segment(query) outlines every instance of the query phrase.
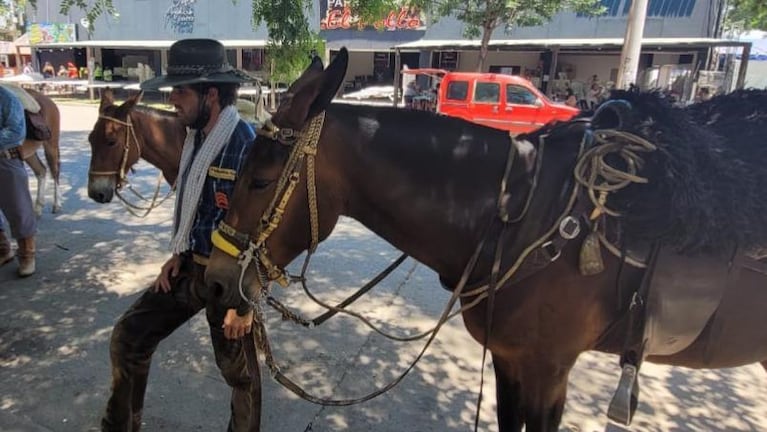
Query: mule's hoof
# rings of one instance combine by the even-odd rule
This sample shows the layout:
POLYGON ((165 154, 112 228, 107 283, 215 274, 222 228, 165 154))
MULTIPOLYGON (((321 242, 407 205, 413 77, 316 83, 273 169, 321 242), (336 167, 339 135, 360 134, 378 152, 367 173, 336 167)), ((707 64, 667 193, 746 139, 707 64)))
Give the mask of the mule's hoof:
POLYGON ((53 214, 57 214, 57 213, 61 212, 62 208, 62 206, 60 205, 55 205, 54 207, 53 205, 52 212, 53 214))

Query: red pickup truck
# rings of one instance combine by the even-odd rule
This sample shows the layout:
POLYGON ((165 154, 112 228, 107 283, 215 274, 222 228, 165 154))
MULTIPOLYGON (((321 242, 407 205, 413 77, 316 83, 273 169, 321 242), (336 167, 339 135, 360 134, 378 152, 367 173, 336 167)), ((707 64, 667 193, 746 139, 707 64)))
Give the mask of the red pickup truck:
POLYGON ((552 102, 529 81, 521 77, 502 74, 486 73, 450 72, 439 69, 405 69, 404 74, 428 75, 439 80, 439 86, 436 96, 436 111, 443 114, 461 118, 469 121, 518 134, 532 131, 554 120, 566 121, 578 114, 580 110, 561 104, 552 102))

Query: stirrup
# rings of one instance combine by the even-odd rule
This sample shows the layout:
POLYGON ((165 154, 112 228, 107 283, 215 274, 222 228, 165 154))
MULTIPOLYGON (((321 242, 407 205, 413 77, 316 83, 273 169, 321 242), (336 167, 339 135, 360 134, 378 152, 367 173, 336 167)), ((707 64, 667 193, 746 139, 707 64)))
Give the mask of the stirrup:
POLYGON ((621 377, 617 388, 610 403, 607 414, 609 419, 624 426, 630 425, 638 403, 638 397, 637 366, 626 362, 623 367, 621 377))

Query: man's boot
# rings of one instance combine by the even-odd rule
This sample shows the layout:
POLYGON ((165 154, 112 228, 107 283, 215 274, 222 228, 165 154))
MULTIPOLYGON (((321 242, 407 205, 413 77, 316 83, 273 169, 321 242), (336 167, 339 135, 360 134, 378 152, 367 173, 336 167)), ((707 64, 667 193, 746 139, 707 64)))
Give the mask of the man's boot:
POLYGON ((18 246, 19 246, 17 254, 19 262, 18 276, 25 277, 32 275, 35 271, 35 237, 26 237, 28 238, 18 239, 18 246))
POLYGON ((11 244, 8 238, 3 230, 0 230, 0 266, 4 265, 12 260, 14 256, 12 249, 11 244))

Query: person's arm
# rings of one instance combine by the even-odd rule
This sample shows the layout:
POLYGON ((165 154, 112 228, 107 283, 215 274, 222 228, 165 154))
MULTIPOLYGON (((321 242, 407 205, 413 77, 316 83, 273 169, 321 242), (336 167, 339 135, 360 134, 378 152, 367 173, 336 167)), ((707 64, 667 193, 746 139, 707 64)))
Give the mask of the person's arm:
POLYGON ((21 144, 25 137, 26 133, 26 127, 23 108, 20 102, 6 91, 2 108, 2 122, 0 125, 0 148, 5 149, 15 147, 21 144))

